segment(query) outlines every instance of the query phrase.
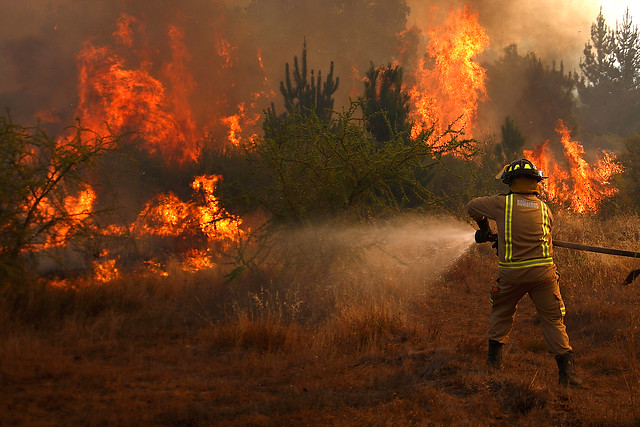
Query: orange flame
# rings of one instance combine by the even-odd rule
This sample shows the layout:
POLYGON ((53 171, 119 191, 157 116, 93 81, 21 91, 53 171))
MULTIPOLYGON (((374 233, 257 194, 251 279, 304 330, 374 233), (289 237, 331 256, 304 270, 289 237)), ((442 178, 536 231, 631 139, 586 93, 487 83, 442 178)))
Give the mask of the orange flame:
MULTIPOLYGON (((256 125, 261 117, 262 116, 255 111, 256 104, 252 103, 249 108, 255 113, 250 113, 248 112, 244 102, 237 105, 238 113, 227 117, 222 117, 221 122, 228 128, 227 137, 227 141, 238 148, 245 139, 244 134, 249 133, 244 130, 250 128, 256 125)), ((250 140, 257 137, 257 133, 252 133, 249 138, 250 140)), ((261 94, 254 94, 258 98, 261 94)))
MULTIPOLYGON (((96 198, 96 193, 92 188, 88 187, 81 190, 77 196, 70 195, 65 197, 63 201, 63 209, 65 213, 65 222, 58 223, 49 233, 43 245, 44 248, 51 248, 65 245, 69 242, 71 229, 84 223, 93 211, 93 205, 96 198)), ((39 209, 48 217, 54 218, 58 215, 50 199, 44 198, 40 203, 39 209)))
POLYGON ((133 230, 139 235, 154 235, 166 237, 173 236, 177 236, 185 232, 189 216, 190 208, 188 204, 182 201, 173 193, 159 195, 149 202, 141 212, 133 226, 133 230))
POLYGON ((259 49, 257 52, 257 56, 259 67, 263 75, 264 84, 265 83, 266 83, 268 79, 267 78, 266 71, 263 60, 262 53, 259 49))
POLYGON ((46 282, 47 286, 54 288, 62 289, 67 290, 77 290, 78 288, 76 283, 73 283, 66 279, 54 278, 52 278, 46 282))
POLYGON ((183 265, 183 270, 192 272, 210 269, 215 267, 215 263, 211 260, 206 251, 193 249, 189 251, 186 255, 183 265))
POLYGON ((568 170, 563 168, 554 158, 549 146, 548 140, 538 145, 531 150, 525 150, 524 154, 536 164, 540 170, 547 172, 549 178, 542 182, 543 190, 548 199, 556 202, 575 212, 582 213, 590 212, 595 214, 604 198, 610 197, 617 193, 618 189, 611 186, 609 180, 612 175, 622 172, 622 168, 616 162, 615 156, 603 151, 593 168, 584 158, 584 147, 578 142, 572 140, 568 129, 562 120, 558 120, 555 131, 559 134, 564 150, 564 163, 568 165, 568 170))
MULTIPOLYGON (((189 99, 197 86, 189 70, 191 58, 186 46, 185 36, 180 26, 170 25, 167 33, 170 58, 164 63, 152 64, 151 59, 156 54, 140 44, 146 40, 143 21, 123 13, 116 22, 112 45, 99 46, 87 41, 77 56, 79 72, 79 100, 76 114, 83 126, 103 135, 113 134, 118 135, 134 132, 140 137, 140 147, 150 153, 161 155, 167 164, 198 160, 204 133, 197 130, 189 99), (157 70, 162 70, 159 75, 153 73, 157 70)), ((204 175, 193 178, 193 198, 185 202, 172 193, 159 194, 149 201, 133 223, 126 225, 107 225, 99 228, 93 223, 82 224, 98 235, 140 238, 151 236, 166 238, 178 238, 192 246, 210 248, 212 243, 225 245, 240 238, 242 219, 227 212, 220 204, 215 194, 221 175, 204 175)), ((257 64, 263 75, 262 88, 251 95, 251 99, 237 104, 237 113, 226 116, 218 111, 211 120, 218 128, 222 124, 228 128, 227 136, 230 143, 240 145, 245 138, 255 138, 255 126, 261 117, 262 107, 257 104, 263 96, 275 96, 275 91, 267 89, 267 76, 261 53, 257 52, 257 64)), ((96 195, 90 187, 75 196, 64 199, 64 206, 73 219, 79 223, 86 221, 93 210, 96 195)), ((93 263, 93 283, 104 283, 119 277, 118 260, 105 251, 93 263)), ((215 267, 207 248, 187 250, 182 246, 180 261, 185 272, 215 267)), ((224 62, 222 66, 229 77, 233 77, 232 69, 238 61, 237 47, 219 35, 216 44, 218 54, 224 62)), ((56 239, 46 243, 50 246, 67 244, 72 224, 67 223, 59 226, 56 239)), ((147 260, 149 268, 164 276, 168 274, 157 260, 147 260)), ((223 97, 220 106, 229 102, 228 97, 223 97)))
MULTIPOLYGON (((96 282, 105 283, 116 279, 120 277, 119 269, 116 266, 116 259, 110 258, 112 259, 108 259, 96 260, 93 261, 94 273, 94 279, 96 282)), ((101 258, 105 258, 108 254, 108 251, 104 250, 100 255, 101 258)))
POLYGON ((486 97, 485 78, 485 70, 472 59, 488 46, 488 37, 483 27, 478 24, 478 15, 465 7, 457 11, 451 11, 444 25, 429 31, 430 39, 427 47, 428 57, 422 57, 414 77, 415 83, 409 90, 413 109, 410 117, 415 123, 411 133, 414 138, 423 131, 434 126, 435 135, 442 135, 450 124, 456 122, 456 129, 465 127, 468 132, 472 131, 477 108, 478 101, 486 97), (428 62, 433 62, 433 68, 429 68, 428 62))
POLYGON ((113 32, 113 37, 121 44, 128 47, 132 47, 133 43, 133 34, 132 25, 138 22, 134 17, 126 14, 122 14, 117 21, 117 30, 113 32))
POLYGON ((240 145, 242 137, 241 138, 242 130, 240 123, 245 110, 245 103, 238 104, 238 113, 221 119, 223 124, 228 127, 227 141, 236 146, 240 145))
POLYGON ((200 229, 207 236, 211 239, 216 238, 227 238, 233 240, 239 235, 240 231, 241 219, 228 213, 220 206, 217 198, 214 194, 221 176, 217 175, 206 175, 196 177, 192 184, 192 188, 202 194, 205 203, 201 206, 197 206, 200 229))
MULTIPOLYGON (((241 228, 242 219, 231 214, 221 207, 215 193, 220 176, 216 175, 203 175, 195 178, 191 185, 194 191, 194 196, 191 201, 185 202, 172 193, 160 194, 149 201, 129 228, 110 227, 102 231, 104 235, 129 236, 140 238, 147 236, 186 239, 193 244, 206 242, 224 246, 239 239, 244 232, 241 228)), ((180 269, 189 272, 212 268, 216 265, 212 260, 208 249, 198 249, 194 247, 183 253, 180 269)), ((118 278, 120 274, 117 268, 115 259, 106 259, 106 252, 101 255, 101 260, 93 263, 95 282, 107 282, 118 278)), ((166 265, 156 260, 145 260, 147 270, 162 276, 169 276, 166 265)))
POLYGON ((140 235, 146 234, 167 237, 174 237, 186 234, 192 234, 202 233, 208 240, 219 240, 228 239, 235 240, 242 232, 240 228, 243 219, 230 214, 220 206, 217 198, 214 194, 217 184, 221 177, 217 175, 205 175, 196 177, 191 185, 195 192, 201 196, 200 203, 194 202, 183 202, 174 193, 161 194, 148 203, 140 214, 132 227, 132 231, 140 235))
POLYGON ((199 155, 200 149, 197 143, 199 136, 196 131, 196 126, 191 116, 191 109, 188 98, 192 91, 196 88, 196 84, 186 67, 186 63, 189 61, 190 57, 185 44, 183 31, 177 27, 173 26, 169 29, 169 34, 172 57, 171 61, 165 66, 165 74, 168 78, 171 90, 169 95, 172 106, 173 118, 178 128, 181 132, 177 134, 178 140, 173 143, 186 144, 182 154, 184 158, 189 158, 196 161, 199 155))
POLYGON ((223 68, 230 68, 232 67, 235 54, 237 47, 233 45, 220 35, 218 35, 216 39, 217 52, 219 56, 224 59, 224 63, 223 68))
MULTIPOLYGON (((168 33, 171 40, 172 60, 165 68, 173 89, 174 96, 171 105, 167 100, 165 88, 161 82, 149 73, 150 64, 144 60, 136 70, 128 67, 124 59, 107 46, 97 47, 87 42, 78 56, 80 71, 80 86, 78 114, 83 125, 104 134, 110 132, 121 134, 130 131, 138 131, 143 139, 144 148, 153 154, 160 152, 167 161, 176 160, 182 162, 189 159, 195 160, 199 154, 195 129, 186 97, 194 86, 193 81, 187 71, 184 63, 188 58, 185 52, 181 31, 173 26, 168 33)), ((126 45, 131 41, 130 32, 131 19, 122 18, 119 22, 118 39, 126 45)))

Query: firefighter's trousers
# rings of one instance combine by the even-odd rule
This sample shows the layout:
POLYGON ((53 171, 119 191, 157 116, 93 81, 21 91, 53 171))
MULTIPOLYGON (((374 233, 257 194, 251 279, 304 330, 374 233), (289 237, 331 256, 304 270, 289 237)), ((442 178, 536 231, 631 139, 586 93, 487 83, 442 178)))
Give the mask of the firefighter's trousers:
POLYGON ((541 282, 527 283, 510 283, 500 280, 491 292, 492 309, 488 334, 488 338, 500 342, 505 342, 511 330, 517 305, 524 295, 529 294, 537 310, 539 319, 547 349, 551 355, 562 355, 572 351, 564 323, 565 307, 561 296, 557 279, 552 279, 541 282))

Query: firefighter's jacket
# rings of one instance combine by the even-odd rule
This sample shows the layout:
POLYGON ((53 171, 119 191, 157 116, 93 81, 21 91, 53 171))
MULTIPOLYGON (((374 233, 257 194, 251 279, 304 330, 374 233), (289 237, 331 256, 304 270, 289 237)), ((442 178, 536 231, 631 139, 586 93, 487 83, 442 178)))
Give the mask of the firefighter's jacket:
POLYGON ((513 192, 513 186, 508 194, 475 198, 467 206, 468 212, 474 220, 479 221, 486 217, 496 222, 498 238, 499 280, 515 283, 534 282, 550 280, 556 276, 556 267, 553 261, 552 229, 553 219, 552 213, 545 203, 538 198, 537 192, 533 191, 523 192, 513 192))

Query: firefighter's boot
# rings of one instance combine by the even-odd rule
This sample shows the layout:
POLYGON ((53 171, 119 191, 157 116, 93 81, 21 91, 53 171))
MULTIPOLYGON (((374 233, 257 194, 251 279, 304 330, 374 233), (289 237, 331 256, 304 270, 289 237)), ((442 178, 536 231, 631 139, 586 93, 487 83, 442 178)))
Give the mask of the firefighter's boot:
POLYGON ((487 365, 491 368, 500 370, 503 366, 502 359, 502 352, 504 344, 494 340, 489 339, 488 346, 488 352, 487 365))
POLYGON ((571 351, 563 355, 556 355, 555 358, 558 366, 559 372, 559 384, 564 386, 581 387, 583 383, 576 373, 574 363, 574 359, 573 352, 571 351))

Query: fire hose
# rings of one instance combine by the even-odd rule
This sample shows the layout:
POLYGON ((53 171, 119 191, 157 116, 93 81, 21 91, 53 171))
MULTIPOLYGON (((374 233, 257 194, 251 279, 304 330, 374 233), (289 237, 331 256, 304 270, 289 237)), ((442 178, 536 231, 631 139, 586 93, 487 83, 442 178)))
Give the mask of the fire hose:
MULTIPOLYGON (((585 251, 634 258, 640 258, 640 252, 629 251, 595 246, 586 245, 569 242, 554 240, 552 244, 556 247, 561 247, 569 249, 585 251)), ((475 238, 477 243, 489 242, 493 242, 493 247, 497 249, 497 245, 498 235, 493 233, 488 233, 483 230, 477 230, 475 238)), ((637 269, 630 272, 626 279, 623 282, 624 285, 630 285, 640 274, 640 269, 637 269)))

